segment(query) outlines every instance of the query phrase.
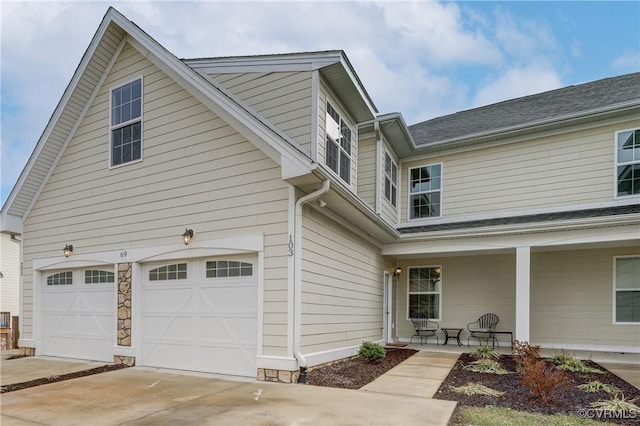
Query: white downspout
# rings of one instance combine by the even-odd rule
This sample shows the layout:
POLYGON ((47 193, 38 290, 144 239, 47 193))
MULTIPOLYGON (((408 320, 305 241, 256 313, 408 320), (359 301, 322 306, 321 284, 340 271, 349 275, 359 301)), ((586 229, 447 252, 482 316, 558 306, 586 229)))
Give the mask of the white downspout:
POLYGON ((307 362, 301 351, 301 311, 298 307, 301 302, 302 264, 302 211, 303 205, 320 197, 328 192, 330 187, 330 180, 325 180, 321 188, 297 200, 295 207, 294 248, 294 301, 293 305, 294 315, 294 343, 294 355, 298 362, 300 367, 307 367, 307 362))

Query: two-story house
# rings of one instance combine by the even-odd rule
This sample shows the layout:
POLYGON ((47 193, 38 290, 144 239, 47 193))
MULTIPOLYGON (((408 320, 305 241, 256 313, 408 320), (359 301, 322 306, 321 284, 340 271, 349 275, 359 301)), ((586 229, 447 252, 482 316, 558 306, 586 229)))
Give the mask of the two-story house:
POLYGON ((548 347, 636 352, 640 346, 640 98, 640 73, 597 81, 446 116, 407 127, 400 113, 380 115, 343 51, 180 60, 112 7, 105 17, 2 211, 4 228, 22 234, 22 325, 20 346, 30 353, 248 376, 268 380, 295 381, 298 369, 353 355, 363 341, 408 341, 413 333, 410 318, 424 314, 449 327, 462 326, 488 311, 500 315, 499 330, 514 332, 514 337, 548 347))

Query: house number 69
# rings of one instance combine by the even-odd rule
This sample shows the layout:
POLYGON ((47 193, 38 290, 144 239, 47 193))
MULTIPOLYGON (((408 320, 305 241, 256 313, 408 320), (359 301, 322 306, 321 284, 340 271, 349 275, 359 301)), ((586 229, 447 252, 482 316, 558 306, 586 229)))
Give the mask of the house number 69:
POLYGON ((120 257, 122 258, 127 257, 127 251, 123 251, 120 253, 120 257))

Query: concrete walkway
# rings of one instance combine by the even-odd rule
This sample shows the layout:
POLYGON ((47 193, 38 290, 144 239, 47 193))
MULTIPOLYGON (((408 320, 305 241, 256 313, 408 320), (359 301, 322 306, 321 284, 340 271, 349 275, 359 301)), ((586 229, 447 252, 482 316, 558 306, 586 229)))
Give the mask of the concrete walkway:
POLYGON ((361 391, 426 398, 432 398, 439 387, 459 358, 458 353, 431 352, 421 351, 398 365, 372 382, 362 387, 361 391))

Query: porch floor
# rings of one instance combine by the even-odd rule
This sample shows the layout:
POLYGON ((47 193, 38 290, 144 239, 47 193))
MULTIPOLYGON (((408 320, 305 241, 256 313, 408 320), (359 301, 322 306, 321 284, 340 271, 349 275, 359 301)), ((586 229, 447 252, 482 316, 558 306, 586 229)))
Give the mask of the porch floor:
MULTIPOLYGON (((579 359, 587 360, 591 360, 600 364, 611 372, 639 389, 640 389, 640 353, 624 353, 593 351, 571 350, 564 351, 579 359)), ((454 340, 454 344, 440 345, 433 343, 417 344, 419 343, 407 344, 406 348, 412 349, 425 352, 449 354, 460 354, 473 351, 478 345, 465 346, 457 346, 454 340)), ((541 357, 551 357, 563 351, 560 349, 549 349, 541 348, 541 357)), ((495 347, 496 352, 503 354, 512 354, 511 348, 506 346, 495 347)))

